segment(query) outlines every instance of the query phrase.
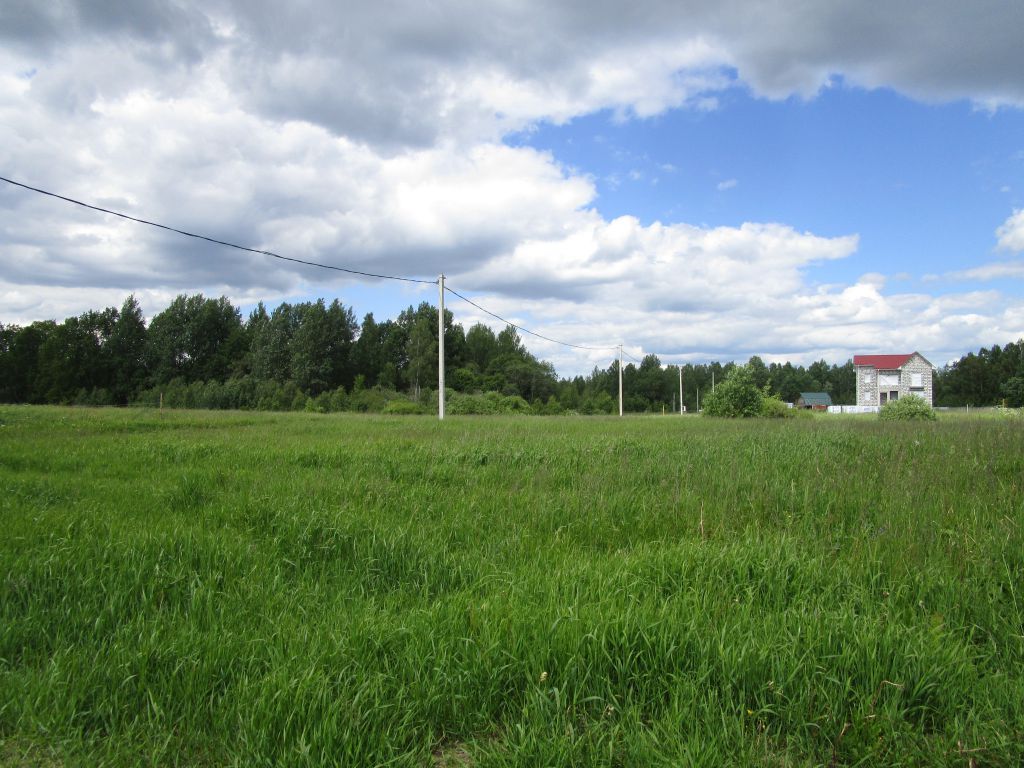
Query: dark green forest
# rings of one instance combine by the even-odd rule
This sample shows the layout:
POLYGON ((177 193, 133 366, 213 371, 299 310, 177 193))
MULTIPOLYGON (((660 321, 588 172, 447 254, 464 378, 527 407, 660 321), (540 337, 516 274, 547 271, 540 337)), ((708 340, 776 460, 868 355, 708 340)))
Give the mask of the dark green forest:
MULTIPOLYGON (((134 295, 121 305, 57 321, 39 321, 23 327, 0 324, 0 402, 96 405, 164 405, 175 407, 275 410, 425 412, 437 406, 437 308, 425 302, 405 310, 395 319, 379 322, 369 313, 359 323, 352 310, 336 300, 280 304, 270 313, 261 303, 246 317, 226 298, 211 299, 200 294, 179 296, 148 324, 134 295)), ((497 334, 481 323, 465 329, 445 311, 446 380, 450 413, 530 412, 535 413, 610 413, 617 408, 618 361, 584 375, 559 380, 552 365, 531 355, 511 325, 497 334)), ((1024 405, 1024 340, 971 353, 936 371, 934 404, 949 406, 1024 405)), ((756 355, 747 362, 758 385, 791 402, 803 391, 828 391, 836 404, 854 403, 855 383, 852 360, 840 366, 819 361, 806 367, 764 362, 756 355)), ((664 366, 656 355, 624 366, 624 409, 634 413, 678 409, 679 366, 664 366)), ((721 382, 734 363, 683 365, 684 405, 694 412, 699 394, 708 392, 714 378, 721 382)))

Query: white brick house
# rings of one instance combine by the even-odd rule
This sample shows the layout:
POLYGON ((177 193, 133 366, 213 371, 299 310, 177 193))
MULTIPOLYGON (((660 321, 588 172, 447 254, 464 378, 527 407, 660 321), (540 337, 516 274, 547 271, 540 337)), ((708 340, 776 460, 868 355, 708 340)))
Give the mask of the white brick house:
POLYGON ((933 401, 932 364, 917 352, 905 354, 854 355, 853 361, 856 373, 856 405, 861 406, 881 406, 890 401, 913 394, 921 397, 931 406, 933 401))

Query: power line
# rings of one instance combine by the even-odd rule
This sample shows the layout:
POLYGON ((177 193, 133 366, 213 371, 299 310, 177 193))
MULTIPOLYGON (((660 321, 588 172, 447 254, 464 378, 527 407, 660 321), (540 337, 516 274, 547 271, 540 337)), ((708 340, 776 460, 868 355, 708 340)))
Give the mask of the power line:
POLYGON ((614 349, 618 349, 618 345, 612 346, 604 346, 598 347, 573 344, 548 337, 528 329, 502 317, 464 296, 446 285, 445 290, 451 293, 465 302, 496 319, 518 330, 543 340, 567 347, 584 350, 599 351, 604 351, 614 349))
MULTIPOLYGON (((91 210, 115 216, 137 223, 246 252, 267 256, 284 261, 371 278, 393 280, 422 284, 437 285, 439 280, 429 280, 368 272, 290 257, 266 250, 251 248, 215 238, 182 230, 171 226, 136 217, 117 211, 101 207, 0 176, 0 180, 11 185, 70 203, 91 210)), ((618 350, 620 345, 594 346, 574 344, 543 335, 511 321, 491 311, 446 285, 445 290, 486 314, 524 333, 555 344, 571 348, 590 351, 618 350)), ((643 362, 624 350, 623 354, 638 363, 643 362)))
POLYGON ((270 251, 246 247, 222 240, 186 231, 155 222, 135 217, 116 211, 100 207, 22 183, 0 176, 0 180, 15 186, 77 205, 89 209, 186 236, 243 251, 272 257, 281 260, 366 277, 401 281, 424 284, 437 284, 437 280, 427 280, 398 276, 372 273, 285 256, 270 251))

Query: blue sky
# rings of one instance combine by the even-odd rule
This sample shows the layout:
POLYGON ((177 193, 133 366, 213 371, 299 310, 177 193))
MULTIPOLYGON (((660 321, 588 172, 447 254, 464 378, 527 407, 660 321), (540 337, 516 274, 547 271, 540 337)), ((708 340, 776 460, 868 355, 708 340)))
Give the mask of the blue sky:
MULTIPOLYGON (((273 5, 226 0, 139 3, 128 15, 75 1, 0 5, 0 175, 143 218, 283 255, 371 272, 432 278, 440 272, 478 304, 548 336, 587 347, 623 344, 630 355, 659 354, 665 362, 747 359, 843 362, 855 353, 919 351, 935 363, 1024 335, 1024 4, 991 0, 886 3, 666 0, 607 2, 407 3, 399 8, 358 0, 342 5, 319 0, 273 5)), ((360 280, 189 241, 0 184, 0 323, 25 323, 119 304, 133 292, 151 317, 181 292, 226 295, 241 308, 321 297, 385 319, 422 300, 436 302, 436 288, 360 280)), ((568 376, 608 364, 607 351, 590 352, 524 337, 531 350, 568 376)), ((452 299, 458 322, 502 325, 490 316, 452 299)))
MULTIPOLYGON (((870 91, 837 83, 810 100, 794 96, 777 102, 755 97, 738 86, 720 95, 718 108, 707 111, 677 110, 644 120, 623 120, 606 110, 559 126, 546 124, 510 138, 510 142, 550 151, 559 162, 594 177, 597 188, 595 207, 607 218, 633 214, 645 224, 683 220, 732 227, 746 221, 777 221, 830 237, 858 232, 861 244, 855 257, 817 267, 814 278, 822 282, 849 281, 866 272, 908 276, 912 284, 926 275, 964 269, 991 259, 995 243, 992 235, 1010 210, 1024 205, 1024 114, 1018 110, 982 111, 963 100, 939 106, 917 102, 886 89, 870 91)), ((1020 283, 1004 286, 1021 295, 1020 283)))

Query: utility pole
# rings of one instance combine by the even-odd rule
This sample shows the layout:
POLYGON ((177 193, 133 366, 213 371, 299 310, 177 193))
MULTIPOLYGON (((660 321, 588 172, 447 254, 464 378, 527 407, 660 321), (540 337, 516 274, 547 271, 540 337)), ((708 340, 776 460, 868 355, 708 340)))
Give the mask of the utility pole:
POLYGON ((445 277, 443 273, 439 275, 439 315, 438 330, 438 414, 439 420, 443 420, 445 415, 445 358, 444 335, 444 300, 445 289, 444 285, 445 277))
POLYGON ((684 413, 683 396, 683 381, 682 364, 680 364, 679 369, 679 412, 681 415, 684 413))
POLYGON ((623 417, 623 385, 622 358, 623 354, 622 345, 620 343, 619 348, 618 377, 619 393, 619 416, 623 417))
POLYGON ((713 369, 712 371, 712 392, 714 392, 715 388, 715 373, 713 369))

